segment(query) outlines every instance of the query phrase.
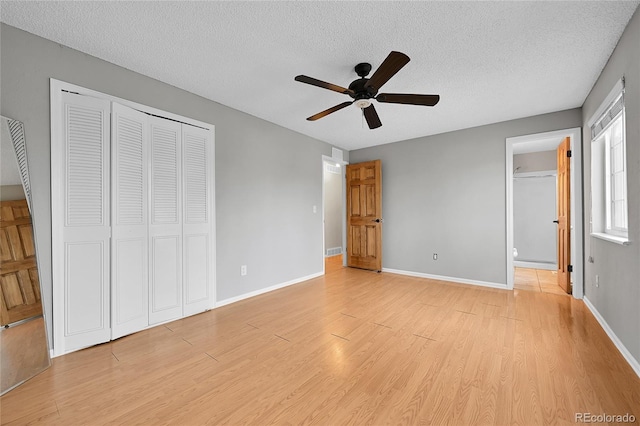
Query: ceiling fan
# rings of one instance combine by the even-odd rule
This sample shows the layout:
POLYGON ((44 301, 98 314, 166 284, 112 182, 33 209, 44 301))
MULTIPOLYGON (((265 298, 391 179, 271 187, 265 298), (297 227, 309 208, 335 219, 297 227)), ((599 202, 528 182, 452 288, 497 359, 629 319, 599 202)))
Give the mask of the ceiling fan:
POLYGON ((439 95, 384 93, 378 94, 378 90, 403 67, 411 60, 408 56, 400 52, 392 51, 370 78, 366 78, 372 67, 370 63, 360 63, 355 66, 355 72, 360 78, 355 80, 346 88, 303 75, 296 76, 294 80, 348 95, 355 100, 344 102, 307 118, 310 121, 315 121, 354 103, 361 109, 370 129, 379 128, 382 124, 372 102, 373 98, 379 102, 428 106, 435 106, 439 100, 439 95))

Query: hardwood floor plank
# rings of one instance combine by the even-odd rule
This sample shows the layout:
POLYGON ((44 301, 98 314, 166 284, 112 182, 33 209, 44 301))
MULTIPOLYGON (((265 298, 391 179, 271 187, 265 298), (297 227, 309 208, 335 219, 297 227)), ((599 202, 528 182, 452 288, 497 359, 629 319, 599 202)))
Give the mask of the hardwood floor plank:
POLYGON ((1 424, 151 424, 155 425, 242 424, 454 424, 458 425, 549 424, 574 424, 576 412, 640 415, 640 381, 582 301, 563 295, 523 290, 506 291, 391 274, 349 269, 334 263, 325 276, 153 328, 104 344, 54 359, 51 368, 0 398, 1 424))

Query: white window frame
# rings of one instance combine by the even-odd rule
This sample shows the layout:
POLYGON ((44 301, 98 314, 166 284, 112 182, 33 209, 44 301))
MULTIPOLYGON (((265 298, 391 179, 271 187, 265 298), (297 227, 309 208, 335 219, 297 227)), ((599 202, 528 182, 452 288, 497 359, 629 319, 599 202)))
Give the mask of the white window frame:
POLYGON ((619 244, 628 245, 630 242, 628 238, 628 206, 626 154, 626 145, 624 95, 624 79, 620 79, 616 84, 588 122, 588 128, 592 129, 591 172, 591 236, 619 244), (611 139, 613 128, 619 122, 621 127, 622 151, 622 178, 621 182, 624 202, 624 226, 617 226, 612 223, 615 210, 613 195, 615 191, 615 179, 612 179, 612 168, 614 159, 611 153, 611 139), (603 118, 607 116, 612 108, 620 99, 622 103, 621 110, 604 126, 596 131, 593 126, 599 124, 603 118))
POLYGON ((621 112, 610 124, 601 137, 605 137, 605 175, 606 179, 605 192, 605 201, 607 202, 606 217, 606 233, 610 233, 622 237, 628 237, 628 205, 626 185, 626 158, 625 115, 624 108, 621 112), (622 181, 619 182, 622 186, 624 209, 623 213, 624 221, 624 226, 616 226, 613 219, 616 215, 615 201, 614 197, 616 192, 616 183, 614 167, 614 159, 612 143, 612 139, 613 127, 619 122, 621 127, 622 163, 622 181))

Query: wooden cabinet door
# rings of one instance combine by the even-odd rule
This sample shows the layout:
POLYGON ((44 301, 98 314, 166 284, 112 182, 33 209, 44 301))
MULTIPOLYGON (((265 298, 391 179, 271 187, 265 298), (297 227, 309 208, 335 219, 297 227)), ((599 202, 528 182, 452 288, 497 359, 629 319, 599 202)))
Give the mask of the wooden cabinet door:
POLYGON ((41 299, 34 244, 31 218, 26 200, 0 202, 0 325, 2 326, 42 314, 41 299))
POLYGON ((371 270, 381 271, 382 267, 382 211, 381 188, 381 160, 376 160, 347 166, 347 266, 371 270))

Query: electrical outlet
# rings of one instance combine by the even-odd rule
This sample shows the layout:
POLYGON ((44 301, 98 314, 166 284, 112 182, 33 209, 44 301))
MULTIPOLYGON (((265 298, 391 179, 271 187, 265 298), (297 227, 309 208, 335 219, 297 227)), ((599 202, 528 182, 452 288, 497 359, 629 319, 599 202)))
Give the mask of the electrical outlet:
POLYGON ((317 206, 315 205, 313 205, 312 210, 314 214, 317 213, 317 206))
POLYGON ((438 260, 438 255, 439 254, 435 253, 433 255, 433 260, 438 260))
POLYGON ((599 275, 595 275, 595 286, 598 287, 599 287, 599 275))
POLYGON ((241 276, 246 276, 247 274, 247 265, 241 265, 241 276))

